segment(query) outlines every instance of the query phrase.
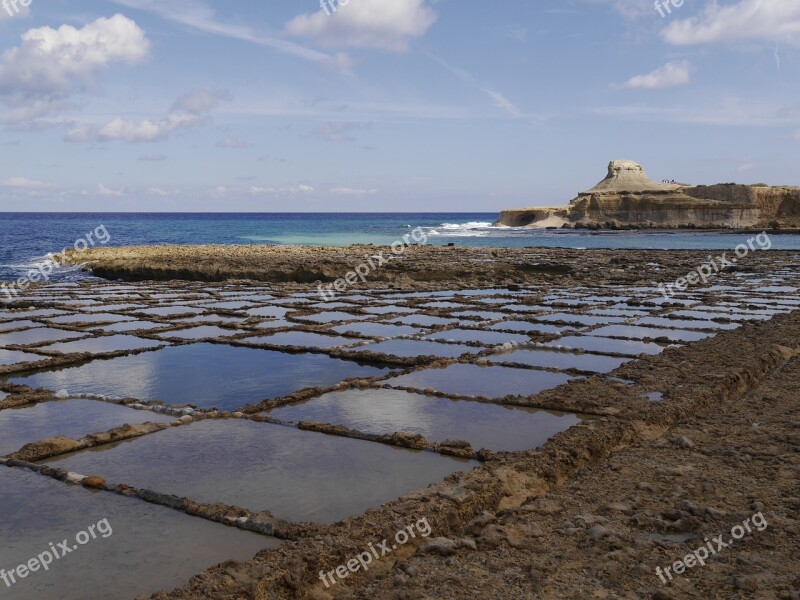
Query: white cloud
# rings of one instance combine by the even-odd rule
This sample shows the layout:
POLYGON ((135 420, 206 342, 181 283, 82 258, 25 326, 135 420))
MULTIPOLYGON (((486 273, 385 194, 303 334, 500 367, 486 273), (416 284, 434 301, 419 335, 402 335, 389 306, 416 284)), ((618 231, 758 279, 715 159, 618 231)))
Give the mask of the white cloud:
POLYGON ((100 18, 79 29, 69 25, 63 25, 57 29, 46 27, 31 29, 22 35, 20 45, 6 51, 0 58, 0 98, 7 108, 0 118, 0 122, 8 124, 29 124, 49 115, 74 106, 69 97, 91 86, 96 73, 115 63, 133 64, 145 59, 149 55, 150 43, 142 30, 132 20, 118 14, 110 18, 100 18))
POLYGON ((64 138, 65 141, 82 143, 89 142, 121 141, 131 143, 161 141, 167 139, 176 130, 196 127, 206 122, 206 117, 186 114, 173 114, 163 119, 134 121, 122 118, 117 118, 99 128, 88 126, 80 126, 69 131, 64 138))
POLYGON ((337 6, 337 11, 329 16, 324 10, 298 15, 285 26, 286 33, 293 36, 314 38, 324 45, 335 47, 361 47, 376 48, 393 51, 404 51, 408 49, 410 40, 424 35, 437 19, 435 11, 426 4, 426 0, 354 0, 345 6, 337 6))
POLYGON ((165 197, 168 196, 176 195, 179 193, 176 191, 170 192, 157 187, 151 187, 146 190, 148 195, 165 197))
POLYGON ((162 154, 157 154, 155 155, 143 155, 138 157, 138 161, 151 162, 160 162, 166 160, 168 157, 162 154))
POLYGON ((720 5, 715 1, 709 2, 704 11, 698 16, 672 22, 662 32, 663 39, 672 44, 683 45, 729 42, 746 40, 792 41, 800 32, 800 3, 796 0, 740 0, 737 4, 720 5))
POLYGON ((633 77, 620 87, 631 89, 659 89, 686 85, 690 83, 692 66, 689 62, 685 61, 673 61, 647 74, 633 77))
POLYGON ((181 111, 193 114, 201 114, 209 112, 216 108, 222 100, 228 101, 233 99, 230 92, 226 90, 218 90, 207 87, 189 92, 178 97, 173 104, 171 110, 173 112, 181 111))
POLYGON ((97 186, 95 193, 99 196, 110 197, 123 197, 128 195, 130 193, 126 190, 116 190, 109 188, 100 182, 97 186))
POLYGON ((305 184, 301 184, 294 187, 282 188, 268 188, 257 186, 251 186, 249 190, 251 195, 278 194, 293 194, 310 193, 316 191, 313 187, 305 184))
POLYGON ((135 22, 120 14, 108 18, 100 18, 79 29, 69 25, 63 25, 57 30, 50 27, 31 29, 22 35, 22 44, 5 52, 0 63, 0 93, 18 92, 23 90, 29 93, 51 94, 57 92, 66 93, 91 82, 94 73, 117 61, 132 64, 142 60, 149 55, 150 44, 144 33, 135 22))

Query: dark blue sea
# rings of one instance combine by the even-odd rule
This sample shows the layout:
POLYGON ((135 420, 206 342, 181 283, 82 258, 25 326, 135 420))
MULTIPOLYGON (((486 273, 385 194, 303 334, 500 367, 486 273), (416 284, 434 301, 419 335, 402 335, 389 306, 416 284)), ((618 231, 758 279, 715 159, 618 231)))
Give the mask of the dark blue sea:
MULTIPOLYGON (((354 213, 241 214, 183 213, 0 213, 0 281, 17 279, 49 253, 57 253, 99 229, 103 240, 108 232, 108 246, 167 244, 267 244, 346 245, 354 243, 390 244, 419 226, 430 243, 491 247, 538 247, 730 250, 751 236, 739 233, 730 234, 690 232, 605 232, 545 231, 491 226, 498 213, 354 213)), ((800 250, 800 235, 774 235, 772 239, 774 249, 800 250)), ((60 271, 54 279, 82 277, 78 269, 60 271)))

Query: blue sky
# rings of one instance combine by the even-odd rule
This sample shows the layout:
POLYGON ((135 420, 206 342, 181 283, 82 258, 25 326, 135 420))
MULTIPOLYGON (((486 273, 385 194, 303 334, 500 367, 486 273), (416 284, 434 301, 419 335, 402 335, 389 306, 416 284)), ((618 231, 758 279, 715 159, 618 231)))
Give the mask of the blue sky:
POLYGON ((800 184, 800 3, 796 0, 687 0, 658 9, 651 0, 369 0, 329 1, 329 17, 316 0, 70 0, 0 0, 0 211, 495 211, 503 208, 562 204, 603 178, 609 159, 629 159, 642 163, 653 180, 672 179, 698 184, 722 182, 800 184))

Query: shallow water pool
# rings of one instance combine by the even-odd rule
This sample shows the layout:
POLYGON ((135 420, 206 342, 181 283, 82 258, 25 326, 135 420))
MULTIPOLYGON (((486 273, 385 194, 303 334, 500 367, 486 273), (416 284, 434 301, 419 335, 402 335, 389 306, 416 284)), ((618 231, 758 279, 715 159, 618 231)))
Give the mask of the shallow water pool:
POLYGON ((80 366, 44 372, 11 380, 16 383, 55 390, 66 389, 71 393, 98 393, 115 396, 127 396, 145 400, 161 400, 168 404, 193 404, 205 408, 215 407, 225 410, 230 410, 267 399, 285 395, 306 387, 332 385, 348 377, 372 377, 386 373, 387 369, 360 365, 356 362, 334 359, 322 354, 293 354, 219 344, 202 343, 164 348, 160 350, 106 360, 97 360, 80 366))
POLYGON ((430 441, 465 440, 476 450, 483 448, 499 451, 511 451, 538 448, 554 435, 580 422, 580 418, 573 414, 552 412, 520 407, 513 407, 462 400, 453 400, 426 396, 401 390, 371 389, 334 392, 309 401, 272 410, 270 416, 290 422, 309 421, 343 425, 359 431, 381 435, 402 432, 422 435, 430 441))

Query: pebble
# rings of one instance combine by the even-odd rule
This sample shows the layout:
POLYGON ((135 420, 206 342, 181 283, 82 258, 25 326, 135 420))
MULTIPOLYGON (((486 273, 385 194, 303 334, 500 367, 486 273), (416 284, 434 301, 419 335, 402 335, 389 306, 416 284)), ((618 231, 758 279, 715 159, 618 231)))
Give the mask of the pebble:
POLYGON ((76 473, 72 472, 68 472, 66 476, 66 481, 70 483, 76 484, 80 484, 86 476, 76 473))
POLYGON ((96 476, 90 476, 83 479, 81 483, 84 487, 92 489, 100 489, 104 488, 106 482, 102 477, 96 476))
POLYGON ((732 580, 734 587, 750 592, 756 592, 757 586, 754 580, 744 577, 738 576, 734 576, 732 580))
POLYGON ((684 436, 681 436, 675 439, 675 444, 679 447, 685 449, 694 447, 695 444, 688 437, 684 436))
POLYGON ((459 547, 468 547, 474 550, 476 548, 476 544, 474 540, 468 538, 460 539, 451 539, 443 537, 427 538, 419 547, 418 552, 422 554, 435 553, 441 556, 451 556, 459 547))
POLYGON ((601 525, 596 525, 591 527, 588 532, 591 539, 595 541, 601 540, 601 539, 612 536, 614 532, 610 529, 601 525))
POLYGON ((179 422, 184 423, 190 423, 193 421, 193 417, 189 415, 185 415, 181 417, 180 416, 179 422))

